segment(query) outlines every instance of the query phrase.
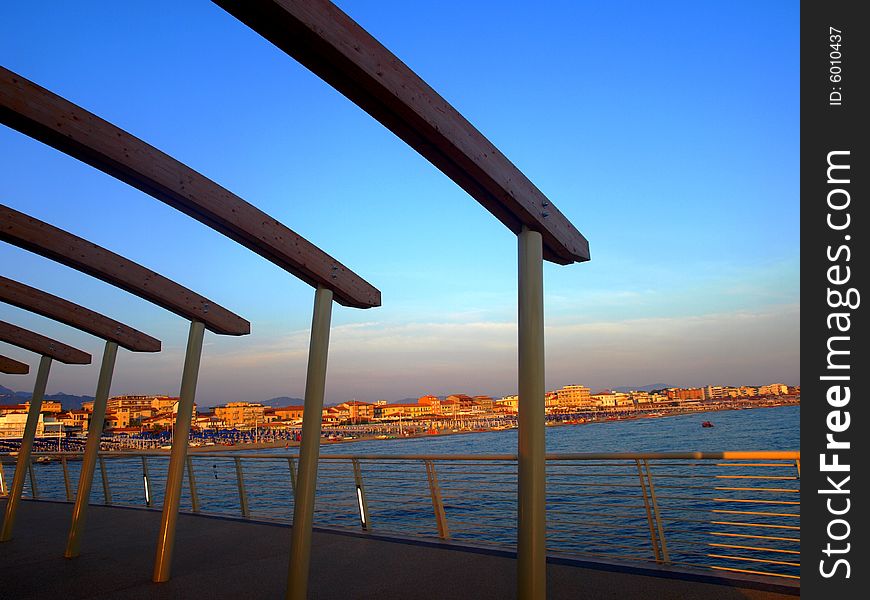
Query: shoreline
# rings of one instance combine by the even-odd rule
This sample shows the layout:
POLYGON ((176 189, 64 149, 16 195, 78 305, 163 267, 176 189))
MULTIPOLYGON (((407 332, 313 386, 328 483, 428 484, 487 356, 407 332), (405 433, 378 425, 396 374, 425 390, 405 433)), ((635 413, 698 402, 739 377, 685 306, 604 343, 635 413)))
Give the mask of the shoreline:
MULTIPOLYGON (((686 409, 666 411, 655 411, 651 414, 638 414, 610 412, 595 413, 598 418, 581 421, 574 419, 568 420, 569 415, 565 414, 566 420, 551 420, 546 423, 546 428, 579 425, 604 424, 614 422, 633 421, 691 415, 699 415, 724 411, 800 406, 800 400, 759 406, 750 406, 735 404, 705 407, 696 410, 686 409)), ((491 433, 511 429, 517 429, 515 425, 507 426, 503 424, 497 428, 440 429, 437 434, 430 433, 421 429, 414 433, 396 435, 376 434, 361 434, 352 429, 341 429, 341 427, 329 427, 327 432, 337 435, 349 435, 353 437, 335 439, 321 438, 321 447, 359 442, 403 440, 422 438, 436 438, 455 435, 491 433)), ((294 449, 300 447, 300 442, 281 439, 277 440, 248 443, 243 442, 230 444, 218 443, 211 445, 188 445, 188 453, 211 453, 279 449, 294 449)), ((139 448, 128 446, 106 449, 110 452, 135 453, 144 451, 169 454, 172 448, 139 448)), ((34 454, 52 454, 52 452, 34 450, 34 454)), ((12 451, 0 453, 0 455, 11 455, 12 451)), ((118 442, 107 442, 113 444, 118 442)))
MULTIPOLYGON (((635 421, 649 419, 659 419, 671 417, 739 410, 748 410, 800 406, 800 402, 784 402, 784 403, 761 406, 725 406, 704 408, 703 410, 689 410, 675 411, 653 416, 647 415, 608 417, 586 421, 581 423, 569 423, 558 421, 548 421, 546 427, 559 427, 577 425, 603 424, 626 421, 635 421)), ((321 447, 359 442, 380 441, 386 442, 419 438, 436 438, 455 435, 492 433, 506 430, 506 429, 488 429, 441 430, 436 434, 425 433, 427 432, 385 437, 371 436, 355 436, 349 438, 330 440, 325 438, 321 438, 321 447)), ((230 445, 216 444, 212 446, 188 446, 188 451, 192 453, 227 452, 283 448, 290 449, 299 447, 300 442, 281 440, 268 442, 244 443, 230 445)), ((124 448, 117 450, 123 452, 127 451, 134 452, 138 450, 130 448, 124 448)), ((170 453, 170 449, 157 449, 152 451, 170 453)), ((516 429, 515 426, 507 429, 516 429)))

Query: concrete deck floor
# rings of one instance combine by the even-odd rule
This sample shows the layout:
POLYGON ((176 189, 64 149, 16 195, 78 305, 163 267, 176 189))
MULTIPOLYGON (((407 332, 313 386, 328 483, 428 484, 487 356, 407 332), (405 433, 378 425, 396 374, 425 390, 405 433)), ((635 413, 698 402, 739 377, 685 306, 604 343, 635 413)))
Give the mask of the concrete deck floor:
MULTIPOLYGON (((183 514, 179 519, 171 582, 160 584, 150 582, 160 514, 156 511, 91 506, 81 556, 73 561, 62 558, 72 507, 69 503, 27 502, 21 505, 12 542, 0 544, 0 598, 17 600, 50 598, 79 599, 165 599, 280 598, 284 596, 289 548, 289 527, 183 514)), ((470 600, 515 598, 515 558, 501 553, 482 552, 439 543, 413 543, 323 531, 314 531, 309 597, 316 599, 420 598, 470 600)), ((746 599, 785 600, 799 591, 742 588, 736 581, 694 581, 668 576, 652 576, 630 570, 603 570, 550 562, 548 569, 548 597, 554 599, 746 599)))

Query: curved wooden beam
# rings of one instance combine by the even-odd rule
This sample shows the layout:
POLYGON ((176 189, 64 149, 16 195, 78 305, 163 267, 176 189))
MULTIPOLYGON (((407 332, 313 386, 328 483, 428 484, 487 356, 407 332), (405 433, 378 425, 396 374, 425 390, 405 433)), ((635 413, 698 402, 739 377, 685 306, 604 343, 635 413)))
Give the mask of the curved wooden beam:
POLYGON ((0 66, 0 122, 93 166, 170 205, 229 237, 315 287, 321 285, 333 290, 336 301, 347 306, 366 308, 380 306, 380 291, 320 249, 276 220, 226 189, 152 146, 78 106, 0 66))
POLYGON ((249 322, 219 305, 163 276, 106 249, 46 223, 0 204, 0 239, 83 272, 149 301, 191 321, 202 321, 210 331, 218 334, 233 335, 245 335, 251 332, 249 322))
POLYGON ((13 280, 0 276, 0 300, 71 326, 107 341, 111 341, 129 350, 136 352, 159 352, 161 348, 160 341, 126 325, 91 310, 48 293, 13 280))
POLYGON ((519 234, 523 225, 542 234, 546 259, 561 264, 590 260, 588 242, 546 196, 481 133, 451 105, 406 65, 340 9, 327 0, 212 0, 217 4, 313 72, 393 132, 464 189, 511 230, 519 234))
POLYGON ((0 355, 0 373, 9 374, 29 374, 29 366, 26 364, 2 355, 0 355))
POLYGON ((25 349, 56 360, 66 364, 91 364, 91 358, 90 354, 52 339, 0 320, 0 340, 25 349))

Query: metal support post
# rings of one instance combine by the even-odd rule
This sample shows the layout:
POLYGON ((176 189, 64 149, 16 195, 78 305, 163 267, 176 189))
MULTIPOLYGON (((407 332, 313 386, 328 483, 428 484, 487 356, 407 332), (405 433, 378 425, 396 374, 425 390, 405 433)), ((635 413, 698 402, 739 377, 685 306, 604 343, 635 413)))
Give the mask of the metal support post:
POLYGON ((433 508, 440 539, 450 539, 449 529, 440 488, 434 463, 432 460, 424 460, 433 508))
POLYGON ((108 506, 112 504, 111 490, 110 489, 108 475, 104 459, 101 455, 99 458, 100 470, 104 496, 104 504, 108 506))
POLYGON ((146 505, 146 507, 152 507, 152 498, 151 483, 148 468, 147 458, 144 454, 141 457, 143 473, 143 482, 146 505))
POLYGON ((104 422, 107 402, 110 391, 118 345, 114 342, 107 341, 104 350, 95 394, 93 410, 89 422, 88 433, 80 471, 79 480, 68 538, 64 555, 67 559, 79 556, 80 552, 81 539, 84 531, 86 516, 100 444, 104 422))
POLYGON ((21 443, 16 462, 16 468, 13 478, 12 488, 9 492, 4 519, 0 533, 0 542, 5 542, 11 540, 13 532, 15 519, 31 458, 33 443, 38 424, 43 398, 52 360, 49 356, 41 356, 39 366, 21 443))
POLYGON ((178 410, 174 430, 174 440, 172 446, 166 485, 153 577, 153 582, 165 582, 169 580, 176 525, 182 490, 182 483, 187 452, 188 442, 200 362, 204 331, 204 323, 196 321, 191 322, 183 371, 178 410))
POLYGON ((1 460, 0 462, 0 496, 6 496, 7 494, 6 478, 3 469, 3 465, 1 460))
POLYGON ((295 499, 288 574, 288 587, 286 596, 287 600, 306 600, 310 557, 310 551, 321 432, 322 413, 325 385, 333 293, 330 289, 318 286, 315 295, 304 402, 302 437, 300 448, 296 498, 295 499))
POLYGON ((642 492, 642 496, 648 523, 651 544, 656 562, 661 562, 661 557, 656 536, 648 495, 640 460, 635 459, 642 492))
POLYGON ((653 483, 651 470, 647 459, 643 459, 644 466, 655 518, 657 526, 658 537, 661 548, 662 557, 665 564, 669 564, 670 560, 658 504, 654 486, 653 483))
POLYGON ((367 531, 370 527, 370 521, 364 484, 363 482, 360 463, 358 458, 353 458, 352 461, 355 483, 355 493, 358 505, 362 529, 367 531))
POLYGON ((295 503, 296 490, 297 484, 297 471, 296 462, 294 458, 288 456, 288 465, 290 473, 291 485, 295 503))
POLYGON ((247 498, 241 461, 239 457, 234 457, 237 480, 238 493, 239 499, 239 503, 241 514, 244 518, 248 518, 250 516, 247 498))
POLYGON ((64 479, 65 495, 68 502, 73 500, 71 488, 67 459, 64 455, 61 459, 63 473, 64 479))
POLYGON ((197 513, 199 512, 199 502, 197 490, 195 474, 193 468, 192 460, 189 454, 186 459, 189 486, 191 501, 192 512, 197 513))
POLYGON ((542 235, 524 226, 519 236, 518 295, 518 370, 519 374, 518 431, 518 563, 517 579, 519 600, 538 600, 546 598, 546 532, 544 360, 543 260, 542 235))
POLYGON ((30 479, 31 487, 31 495, 34 500, 39 500, 39 489, 37 480, 34 468, 34 464, 32 459, 28 465, 28 470, 30 479))

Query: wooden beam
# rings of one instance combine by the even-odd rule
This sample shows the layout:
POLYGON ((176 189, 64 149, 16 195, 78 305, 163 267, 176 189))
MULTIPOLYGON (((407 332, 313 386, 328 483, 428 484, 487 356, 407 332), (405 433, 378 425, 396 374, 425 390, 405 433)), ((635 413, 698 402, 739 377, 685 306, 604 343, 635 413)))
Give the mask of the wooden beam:
POLYGON ((320 77, 397 135, 459 185, 517 235, 524 225, 542 234, 546 259, 561 264, 589 260, 589 243, 545 195, 483 135, 452 106, 406 65, 336 6, 327 0, 212 0, 320 77))
POLYGON ((91 310, 48 293, 13 280, 0 276, 0 300, 71 326, 96 336, 104 340, 114 342, 123 347, 135 352, 159 352, 161 348, 160 341, 126 325, 91 310))
POLYGON ((0 340, 25 349, 56 360, 66 364, 90 364, 92 355, 52 339, 0 320, 0 340))
POLYGON ((9 374, 29 374, 29 366, 26 364, 2 355, 0 355, 0 373, 9 374))
POLYGON ((281 223, 234 194, 173 158, 97 116, 0 66, 0 122, 93 166, 172 206, 245 246, 313 286, 322 285, 334 291, 336 301, 347 306, 366 308, 380 305, 380 292, 345 266, 281 223))
POLYGON ((250 333, 250 323, 239 316, 165 277, 106 249, 46 223, 0 204, 0 239, 68 266, 95 277, 151 302, 191 321, 202 321, 209 330, 217 334, 244 335, 250 333))

